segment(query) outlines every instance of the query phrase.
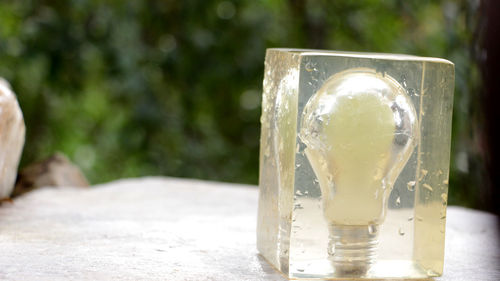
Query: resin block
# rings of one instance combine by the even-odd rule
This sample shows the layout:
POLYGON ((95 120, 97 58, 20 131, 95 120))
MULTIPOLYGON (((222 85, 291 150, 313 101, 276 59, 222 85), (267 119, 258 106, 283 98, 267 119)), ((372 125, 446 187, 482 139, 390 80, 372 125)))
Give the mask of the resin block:
POLYGON ((257 247, 262 256, 277 269, 290 278, 423 278, 442 275, 443 266, 454 80, 454 64, 443 59, 391 54, 361 53, 288 49, 269 49, 266 54, 262 104, 258 225, 257 230, 257 247))

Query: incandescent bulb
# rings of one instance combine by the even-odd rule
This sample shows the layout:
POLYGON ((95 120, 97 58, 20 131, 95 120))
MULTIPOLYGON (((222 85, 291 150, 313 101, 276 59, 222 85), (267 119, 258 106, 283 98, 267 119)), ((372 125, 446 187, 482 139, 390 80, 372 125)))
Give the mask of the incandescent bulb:
POLYGON ((378 228, 385 218, 386 201, 395 181, 408 160, 415 146, 418 135, 418 127, 415 109, 404 88, 392 77, 378 73, 374 70, 365 68, 356 68, 333 75, 324 84, 309 100, 304 109, 299 137, 306 145, 305 153, 318 179, 320 185, 324 215, 329 226, 330 240, 328 252, 335 269, 344 273, 357 273, 366 271, 373 262, 376 252, 378 228))

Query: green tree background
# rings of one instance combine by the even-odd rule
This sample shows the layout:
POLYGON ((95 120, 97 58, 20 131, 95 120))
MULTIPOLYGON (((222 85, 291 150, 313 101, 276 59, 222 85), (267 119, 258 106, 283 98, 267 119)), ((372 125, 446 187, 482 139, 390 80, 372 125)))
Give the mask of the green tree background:
POLYGON ((10 81, 18 96, 27 123, 27 139, 22 161, 22 166, 61 150, 79 165, 93 184, 120 178, 159 174, 164 175, 256 184, 258 179, 259 116, 265 49, 272 47, 314 48, 359 51, 403 53, 446 58, 456 63, 456 85, 450 203, 480 207, 476 190, 481 183, 482 167, 477 144, 478 114, 474 98, 480 86, 479 72, 475 60, 475 32, 477 20, 478 1, 454 0, 444 1, 416 0, 401 1, 393 0, 324 1, 318 0, 250 0, 228 1, 210 0, 156 1, 36 0, 1 0, 0 5, 0 75, 10 81))

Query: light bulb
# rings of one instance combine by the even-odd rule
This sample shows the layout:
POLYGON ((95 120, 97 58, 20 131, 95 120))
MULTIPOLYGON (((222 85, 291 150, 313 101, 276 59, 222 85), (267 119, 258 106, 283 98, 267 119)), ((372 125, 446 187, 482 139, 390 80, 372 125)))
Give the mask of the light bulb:
POLYGON ((412 153, 418 138, 418 122, 415 109, 405 90, 396 80, 391 77, 367 68, 356 68, 333 75, 324 84, 309 100, 304 108, 299 136, 306 145, 305 153, 320 184, 324 216, 329 226, 329 257, 337 272, 358 274, 366 271, 374 261, 378 242, 378 229, 385 217, 387 200, 394 183, 412 153))

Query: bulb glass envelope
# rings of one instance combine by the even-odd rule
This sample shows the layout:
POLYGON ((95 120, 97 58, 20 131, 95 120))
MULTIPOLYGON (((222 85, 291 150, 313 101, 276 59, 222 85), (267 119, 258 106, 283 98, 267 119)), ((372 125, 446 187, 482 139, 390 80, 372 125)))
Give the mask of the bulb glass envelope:
POLYGON ((445 230, 454 80, 454 67, 452 63, 442 59, 390 54, 341 52, 291 49, 269 49, 266 54, 261 124, 260 186, 257 234, 257 247, 262 256, 277 269, 290 278, 422 278, 441 275, 443 270, 445 230), (368 248, 359 250, 365 243, 368 248), (339 147, 351 147, 343 150, 339 147))

